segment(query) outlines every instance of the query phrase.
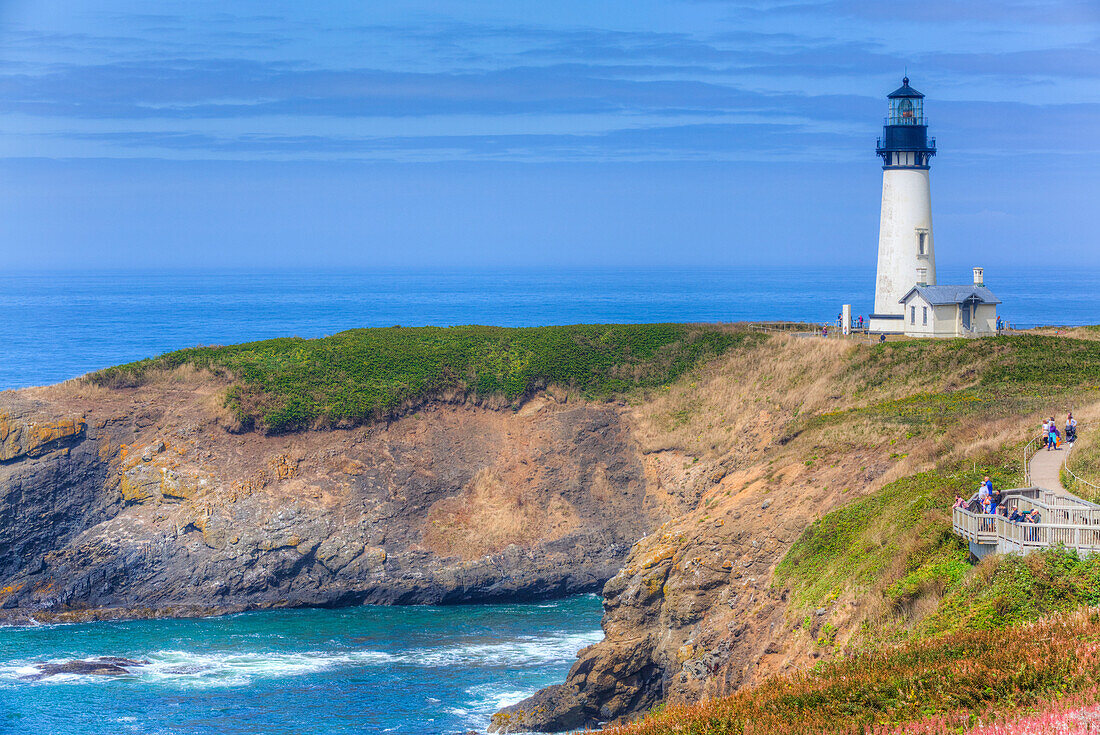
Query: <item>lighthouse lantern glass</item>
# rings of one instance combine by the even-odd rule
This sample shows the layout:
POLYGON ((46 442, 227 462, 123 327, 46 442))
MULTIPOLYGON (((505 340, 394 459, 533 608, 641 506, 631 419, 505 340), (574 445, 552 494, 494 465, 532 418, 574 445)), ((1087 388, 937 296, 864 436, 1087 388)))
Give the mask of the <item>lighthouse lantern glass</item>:
POLYGON ((923 125, 923 100, 919 98, 902 97, 891 99, 889 125, 923 125))

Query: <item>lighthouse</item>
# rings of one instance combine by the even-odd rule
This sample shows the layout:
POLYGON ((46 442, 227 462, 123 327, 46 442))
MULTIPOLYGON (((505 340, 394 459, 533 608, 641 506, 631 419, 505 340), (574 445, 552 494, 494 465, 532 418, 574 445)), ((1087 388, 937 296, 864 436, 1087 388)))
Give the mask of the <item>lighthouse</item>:
POLYGON ((923 108, 924 95, 910 86, 906 76, 900 88, 889 94, 888 114, 875 150, 884 162, 874 310, 870 319, 870 331, 885 334, 904 334, 915 337, 977 337, 999 333, 997 305, 1001 303, 985 285, 983 267, 974 267, 972 283, 958 286, 938 284, 932 223, 930 180, 930 163, 936 152, 935 139, 928 136, 928 127, 923 108))
POLYGON ((924 95, 913 88, 905 76, 901 87, 888 95, 889 110, 875 151, 883 160, 883 176, 875 300, 870 326, 872 332, 903 333, 904 309, 900 301, 914 285, 931 286, 937 284, 932 221, 930 183, 930 162, 936 152, 935 139, 928 136, 928 128, 923 109, 924 95))

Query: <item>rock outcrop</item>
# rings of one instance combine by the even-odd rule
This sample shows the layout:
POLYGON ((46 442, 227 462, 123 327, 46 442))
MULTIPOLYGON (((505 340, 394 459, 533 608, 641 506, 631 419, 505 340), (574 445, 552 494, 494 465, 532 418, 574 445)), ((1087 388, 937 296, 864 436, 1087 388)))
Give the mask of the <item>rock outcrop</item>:
POLYGON ((618 406, 560 403, 548 397, 536 398, 518 412, 450 405, 429 408, 388 425, 278 436, 232 434, 219 425, 215 409, 218 386, 191 382, 112 391, 71 386, 0 394, 0 620, 66 620, 217 613, 282 606, 441 603, 545 598, 598 589, 619 570, 633 543, 665 519, 677 500, 649 490, 642 461, 618 406))
POLYGON ((39 673, 22 676, 21 680, 34 681, 60 675, 99 676, 109 677, 114 676, 127 676, 133 673, 131 669, 138 668, 150 664, 148 660, 135 660, 122 657, 105 656, 87 660, 74 660, 61 663, 41 663, 35 665, 39 673))

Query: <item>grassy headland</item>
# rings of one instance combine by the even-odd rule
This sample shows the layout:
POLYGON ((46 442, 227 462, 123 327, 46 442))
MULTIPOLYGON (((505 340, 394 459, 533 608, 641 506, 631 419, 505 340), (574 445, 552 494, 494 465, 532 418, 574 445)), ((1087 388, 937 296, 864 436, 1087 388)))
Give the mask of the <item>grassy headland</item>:
MULTIPOLYGON (((1100 559, 1079 560, 1056 551, 1025 558, 993 558, 973 568, 965 545, 950 533, 947 509, 956 493, 969 494, 985 474, 1002 488, 1022 482, 1021 449, 1045 414, 1100 414, 1100 339, 1034 334, 976 340, 912 340, 873 345, 757 334, 735 325, 589 325, 516 329, 481 327, 362 329, 313 340, 279 339, 227 347, 196 347, 94 373, 88 380, 107 387, 134 386, 184 367, 214 373, 226 382, 225 402, 241 426, 277 432, 384 420, 431 401, 473 400, 501 406, 514 405, 541 389, 557 385, 594 400, 644 391, 634 414, 642 451, 672 450, 721 472, 759 470, 760 483, 786 493, 801 473, 820 473, 801 491, 844 497, 800 535, 775 570, 772 585, 789 591, 789 624, 815 632, 804 643, 832 659, 812 672, 770 679, 763 686, 692 708, 671 708, 628 731, 642 733, 842 732, 879 723, 889 727, 930 718, 985 716, 1100 684, 1100 670, 1091 658, 1079 665, 1070 661, 1073 635, 1100 641, 1100 615, 1028 627, 1037 618, 1100 603, 1100 559), (1055 654, 1033 659, 1028 641, 1038 634, 1055 654), (980 687, 980 677, 993 677, 998 685, 980 687)), ((727 489, 697 512, 717 517, 743 503, 727 489)), ((1084 465, 1092 453, 1084 442, 1075 457, 1084 465)), ((1082 438, 1099 436, 1083 422, 1082 438)), ((690 513, 681 525, 702 526, 690 513)))
POLYGON ((257 427, 272 433, 329 425, 351 425, 387 418, 429 401, 460 398, 515 403, 542 388, 554 385, 576 390, 586 397, 603 398, 636 389, 668 384, 702 360, 722 354, 737 346, 759 342, 763 337, 743 329, 718 325, 645 324, 641 325, 587 325, 510 328, 478 326, 356 329, 317 339, 282 338, 229 346, 208 346, 186 349, 92 373, 87 379, 101 386, 120 387, 139 385, 153 374, 187 366, 216 373, 230 382, 225 402, 243 428, 257 427))
MULTIPOLYGON (((862 485, 863 492, 819 517, 790 545, 770 580, 774 594, 787 593, 787 642, 830 661, 809 674, 768 678, 760 687, 693 707, 671 708, 618 733, 864 732, 888 732, 930 718, 955 724, 931 727, 927 732, 965 732, 976 717, 1009 716, 1019 707, 1097 687, 1096 672, 1063 681, 1064 670, 1045 668, 1053 638, 1043 638, 1041 654, 1025 641, 1038 630, 1027 626, 1046 615, 1069 615, 1083 606, 1100 604, 1100 559, 1080 559, 1056 550, 1027 557, 994 557, 974 567, 967 546, 951 533, 949 509, 956 493, 969 496, 986 474, 1002 489, 1023 484, 1022 447, 1035 433, 1043 416, 1073 410, 1087 427, 1100 409, 1100 341, 1034 334, 978 340, 915 340, 829 350, 822 339, 811 345, 761 345, 756 366, 731 366, 717 379, 680 382, 650 410, 651 444, 720 459, 737 448, 718 431, 744 413, 753 426, 774 426, 782 444, 769 452, 763 480, 776 493, 811 493, 826 483, 842 495, 862 485), (1002 642, 991 666, 954 646, 960 640, 983 657, 1002 642), (812 487, 792 485, 802 466, 820 476, 812 487), (896 463, 876 476, 856 457, 896 463), (973 697, 975 666, 991 678, 989 686, 973 697)), ((1093 455, 1086 440, 1073 456, 1084 469, 1093 455)), ((1073 645, 1070 635, 1056 642, 1067 656, 1073 645)))

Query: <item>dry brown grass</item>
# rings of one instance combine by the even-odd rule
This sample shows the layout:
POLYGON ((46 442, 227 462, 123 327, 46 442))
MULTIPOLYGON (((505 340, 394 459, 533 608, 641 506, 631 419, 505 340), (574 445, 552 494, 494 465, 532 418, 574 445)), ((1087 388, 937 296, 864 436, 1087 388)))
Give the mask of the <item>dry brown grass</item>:
MULTIPOLYGON (((1078 422, 1079 438, 1066 458, 1066 465, 1076 475, 1087 483, 1100 486, 1100 432, 1096 428, 1100 423, 1100 401, 1073 409, 1073 413, 1078 422)), ((1062 479, 1068 490, 1095 502, 1100 501, 1100 491, 1087 484, 1074 482, 1071 475, 1062 479)), ((1061 429, 1065 419, 1065 411, 1055 415, 1061 429)))
POLYGON ((770 339, 757 347, 714 361, 691 376, 676 383, 652 400, 637 408, 635 414, 641 448, 646 452, 678 450, 697 456, 718 456, 742 447, 750 448, 774 438, 787 422, 799 413, 818 410, 844 394, 834 380, 857 345, 839 340, 830 341, 779 336, 770 339))
MULTIPOLYGON (((989 358, 971 353, 929 371, 920 360, 897 359, 872 362, 874 348, 857 342, 777 336, 760 345, 714 360, 636 409, 635 416, 640 444, 644 452, 676 450, 704 458, 742 452, 798 432, 805 418, 848 411, 921 393, 936 393, 972 384, 978 378, 977 362, 989 358)), ((832 445, 877 443, 882 437, 882 418, 853 416, 820 428, 814 434, 819 440, 832 445)))
POLYGON ((423 546, 442 556, 456 556, 466 559, 475 559, 499 551, 512 544, 530 546, 536 543, 560 538, 576 527, 579 521, 576 511, 568 501, 556 494, 545 500, 538 499, 529 484, 507 481, 487 468, 481 470, 460 494, 437 502, 429 512, 422 537, 423 546))

